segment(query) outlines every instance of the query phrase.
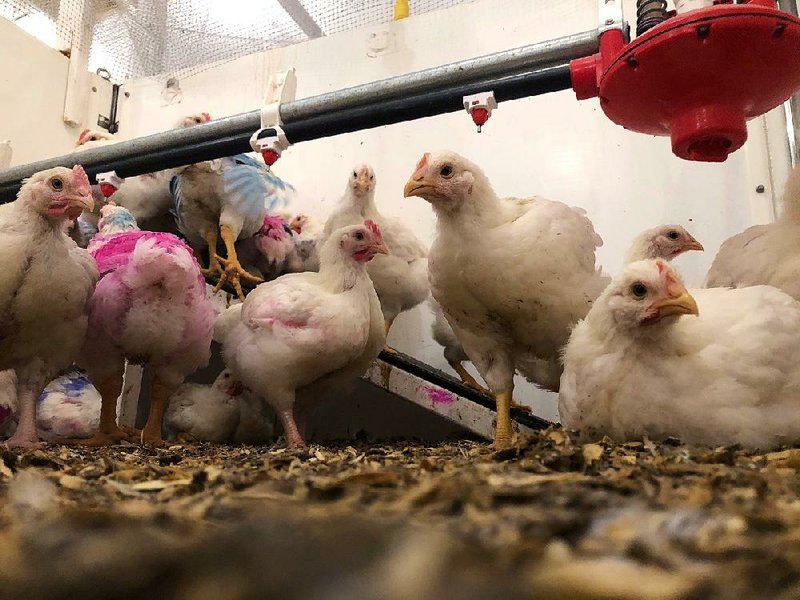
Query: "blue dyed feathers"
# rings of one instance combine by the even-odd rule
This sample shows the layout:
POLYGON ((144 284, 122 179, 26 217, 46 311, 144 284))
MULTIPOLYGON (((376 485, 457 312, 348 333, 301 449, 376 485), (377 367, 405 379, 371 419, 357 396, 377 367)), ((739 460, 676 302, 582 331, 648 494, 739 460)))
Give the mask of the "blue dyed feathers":
POLYGON ((228 203, 240 214, 248 219, 257 219, 266 213, 271 214, 287 205, 296 193, 294 187, 280 179, 269 171, 264 164, 245 154, 232 157, 233 164, 223 169, 223 189, 228 203))

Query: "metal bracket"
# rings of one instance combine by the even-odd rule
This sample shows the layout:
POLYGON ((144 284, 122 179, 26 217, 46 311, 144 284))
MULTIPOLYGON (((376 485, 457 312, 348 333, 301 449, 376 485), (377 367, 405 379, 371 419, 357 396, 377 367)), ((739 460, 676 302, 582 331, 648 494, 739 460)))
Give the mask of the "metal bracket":
POLYGON ((97 125, 109 131, 109 133, 114 134, 119 131, 119 123, 117 118, 119 91, 122 85, 116 84, 112 84, 112 91, 110 113, 108 117, 102 115, 98 115, 97 125))
POLYGON ((282 128, 278 125, 259 129, 250 137, 250 145, 254 152, 260 153, 268 167, 275 163, 282 153, 285 150, 291 145, 286 136, 282 128))
POLYGON ((599 8, 599 26, 598 28, 600 33, 613 29, 619 29, 625 34, 626 40, 628 37, 628 27, 624 20, 623 8, 623 4, 622 0, 598 0, 599 8))
POLYGON ((261 128, 267 128, 282 124, 280 112, 280 104, 293 101, 296 97, 297 81, 295 68, 292 68, 287 71, 274 74, 270 77, 265 98, 265 103, 261 110, 261 128))
POLYGON ((296 96, 297 79, 295 69, 292 68, 285 72, 273 74, 270 78, 264 104, 260 112, 261 128, 250 137, 250 145, 254 152, 260 153, 269 168, 291 144, 288 140, 281 126, 282 122, 280 112, 280 108, 283 103, 293 101, 296 96))

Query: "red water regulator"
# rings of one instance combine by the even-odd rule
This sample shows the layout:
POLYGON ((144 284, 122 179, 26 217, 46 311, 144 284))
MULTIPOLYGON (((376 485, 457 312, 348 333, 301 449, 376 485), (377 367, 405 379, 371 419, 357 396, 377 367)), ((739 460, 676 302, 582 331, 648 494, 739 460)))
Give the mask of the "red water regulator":
POLYGON ((775 108, 800 89, 800 19, 777 9, 774 0, 751 0, 739 3, 684 0, 678 2, 679 12, 665 10, 666 3, 661 0, 639 1, 640 35, 628 44, 621 28, 609 28, 600 34, 599 53, 570 62, 572 86, 579 100, 598 97, 603 111, 614 122, 632 131, 670 137, 674 154, 688 161, 723 162, 747 140, 746 121, 775 108), (652 6, 660 2, 665 6, 660 17, 652 6))
POLYGON ((102 194, 105 198, 109 198, 117 191, 124 181, 124 179, 118 176, 114 170, 109 172, 99 173, 96 175, 96 179, 102 194))

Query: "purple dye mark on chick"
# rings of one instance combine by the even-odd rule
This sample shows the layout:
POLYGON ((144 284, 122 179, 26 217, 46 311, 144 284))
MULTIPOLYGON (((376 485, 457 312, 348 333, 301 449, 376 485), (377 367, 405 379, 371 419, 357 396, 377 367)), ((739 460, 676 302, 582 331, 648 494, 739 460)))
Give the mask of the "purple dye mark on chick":
POLYGON ((450 404, 454 403, 456 399, 454 395, 446 390, 436 387, 426 387, 425 390, 430 400, 435 404, 450 404))

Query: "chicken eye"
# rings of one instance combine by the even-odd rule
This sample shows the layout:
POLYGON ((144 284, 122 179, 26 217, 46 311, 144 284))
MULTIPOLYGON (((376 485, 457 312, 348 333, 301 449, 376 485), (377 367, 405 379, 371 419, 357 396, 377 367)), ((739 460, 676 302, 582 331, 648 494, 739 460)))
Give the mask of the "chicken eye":
POLYGON ((447 177, 451 177, 453 174, 453 167, 450 165, 445 165, 441 168, 440 173, 440 175, 447 178, 447 177))
POLYGON ((62 180, 59 178, 55 178, 51 180, 50 184, 54 191, 60 191, 62 190, 64 185, 62 180))
POLYGON ((631 293, 636 297, 640 299, 645 297, 647 293, 647 287, 640 282, 635 282, 637 283, 632 284, 630 288, 631 293))
POLYGON ((678 231, 672 230, 668 232, 667 237, 672 240, 677 240, 679 237, 678 231))
POLYGON ((374 179, 374 175, 370 175, 370 180, 373 180, 374 179))
POLYGON ((353 177, 356 178, 357 178, 358 174, 355 170, 353 173, 353 177))
POLYGON ((364 238, 364 234, 361 232, 357 232, 354 237, 355 237, 356 240, 362 241, 364 238))

